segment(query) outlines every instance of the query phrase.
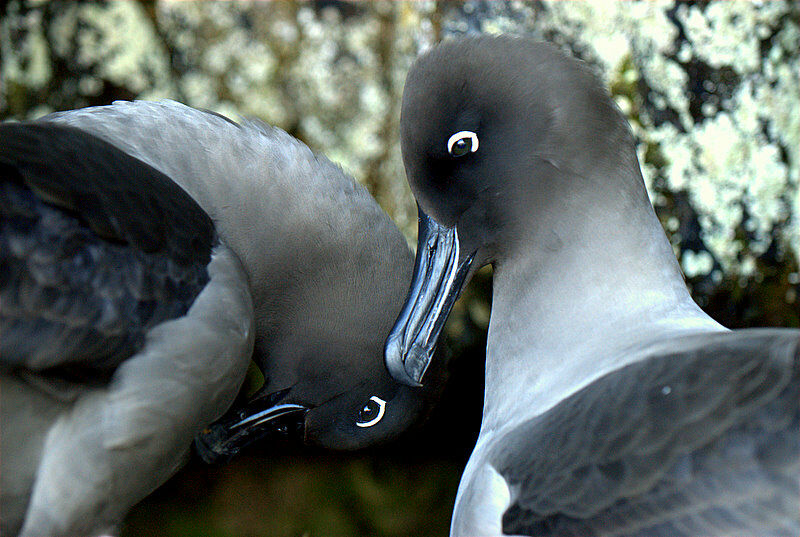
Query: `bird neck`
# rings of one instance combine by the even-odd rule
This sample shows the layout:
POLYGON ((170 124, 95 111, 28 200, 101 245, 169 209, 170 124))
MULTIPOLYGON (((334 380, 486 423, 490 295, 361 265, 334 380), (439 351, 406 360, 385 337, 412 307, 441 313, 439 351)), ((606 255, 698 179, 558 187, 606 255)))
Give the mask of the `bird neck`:
POLYGON ((514 245, 495 263, 493 301, 487 348, 484 429, 493 429, 514 420, 512 403, 522 396, 534 413, 527 412, 520 420, 543 412, 565 397, 603 375, 645 357, 653 343, 682 333, 705 330, 724 330, 692 301, 671 247, 641 185, 641 192, 609 195, 591 188, 570 192, 536 214, 526 229, 518 229, 514 245))

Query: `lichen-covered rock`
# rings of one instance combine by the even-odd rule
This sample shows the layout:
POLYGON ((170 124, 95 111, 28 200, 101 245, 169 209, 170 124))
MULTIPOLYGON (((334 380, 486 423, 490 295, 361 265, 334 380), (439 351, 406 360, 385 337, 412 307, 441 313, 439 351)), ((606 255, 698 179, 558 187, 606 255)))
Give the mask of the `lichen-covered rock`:
POLYGON ((800 88, 796 81, 800 66, 800 6, 789 0, 762 2, 742 0, 687 3, 661 0, 642 2, 495 2, 339 2, 331 0, 311 3, 158 2, 154 4, 123 1, 100 3, 15 1, 7 5, 0 32, 3 86, 0 92, 0 116, 34 117, 52 110, 104 103, 116 98, 170 98, 232 116, 253 115, 284 128, 339 163, 372 191, 413 243, 417 212, 405 182, 398 144, 399 106, 405 74, 416 55, 444 37, 481 32, 523 34, 547 40, 595 66, 633 127, 649 192, 697 298, 702 304, 719 292, 755 293, 764 279, 775 287, 771 300, 796 309, 798 260, 800 256, 800 88))

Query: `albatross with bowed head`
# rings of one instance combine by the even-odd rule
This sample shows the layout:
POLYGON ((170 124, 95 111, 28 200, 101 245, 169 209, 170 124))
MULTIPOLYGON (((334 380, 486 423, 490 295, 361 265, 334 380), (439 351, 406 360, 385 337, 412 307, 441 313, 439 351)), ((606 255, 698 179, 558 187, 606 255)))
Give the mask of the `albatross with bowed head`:
POLYGON ((419 242, 410 294, 386 343, 386 364, 396 379, 411 386, 423 383, 435 342, 456 296, 477 266, 494 265, 494 288, 487 346, 483 418, 479 437, 460 481, 451 526, 451 535, 686 535, 795 535, 800 533, 800 403, 799 330, 767 328, 729 331, 707 316, 691 299, 671 247, 648 199, 629 127, 590 68, 549 46, 523 38, 482 36, 443 42, 419 58, 408 73, 401 111, 401 144, 408 180, 420 210, 419 242))
POLYGON ((124 103, 52 114, 34 122, 0 124, 0 424, 0 496, 3 535, 96 535, 116 532, 126 512, 185 463, 195 436, 204 459, 232 456, 245 444, 279 429, 297 433, 308 443, 336 449, 353 449, 390 439, 408 427, 424 409, 431 393, 402 386, 391 378, 383 363, 383 342, 402 303, 413 262, 404 237, 368 193, 338 167, 281 130, 251 120, 237 124, 218 115, 166 101, 124 103), (266 385, 250 402, 205 430, 231 406, 252 357, 265 373, 266 385))

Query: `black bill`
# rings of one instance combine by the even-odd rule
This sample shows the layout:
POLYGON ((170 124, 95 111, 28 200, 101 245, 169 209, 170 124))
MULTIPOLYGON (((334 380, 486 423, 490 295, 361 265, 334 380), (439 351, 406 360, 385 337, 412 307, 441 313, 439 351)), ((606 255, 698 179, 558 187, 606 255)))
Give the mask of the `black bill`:
POLYGON ((291 436, 303 434, 305 414, 310 409, 301 405, 281 402, 288 389, 283 391, 255 398, 243 407, 230 411, 227 415, 200 432, 195 439, 195 445, 198 453, 206 463, 219 463, 228 461, 244 447, 256 441, 275 435, 291 436))
POLYGON ((458 297, 473 260, 474 252, 462 260, 457 229, 443 226, 428 216, 420 209, 418 243, 414 272, 408 296, 396 322, 387 339, 385 347, 385 358, 387 367, 394 379, 409 386, 419 386, 433 356, 437 340, 454 303, 458 297))

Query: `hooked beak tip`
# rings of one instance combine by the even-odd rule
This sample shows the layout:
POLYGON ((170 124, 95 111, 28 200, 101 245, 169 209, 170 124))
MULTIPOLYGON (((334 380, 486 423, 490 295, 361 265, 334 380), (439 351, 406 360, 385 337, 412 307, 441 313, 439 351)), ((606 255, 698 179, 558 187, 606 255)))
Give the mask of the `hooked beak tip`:
MULTIPOLYGON (((404 353, 402 348, 402 344, 399 337, 391 337, 386 341, 385 352, 385 361, 387 368, 394 379, 403 384, 412 387, 421 387, 422 374, 416 374, 420 368, 418 365, 409 369, 409 357, 403 358, 404 353)), ((414 358, 414 363, 417 363, 418 358, 414 358)), ((424 367, 421 371, 424 372, 424 367)))
POLYGON ((273 434, 290 435, 304 427, 306 413, 310 410, 307 406, 289 403, 274 404, 274 399, 286 391, 257 399, 238 409, 233 409, 224 417, 200 431, 195 438, 194 443, 197 453, 207 464, 224 463, 234 457, 244 447, 273 434))
POLYGON ((206 464, 220 464, 228 461, 238 453, 239 449, 221 449, 220 446, 224 441, 225 435, 224 428, 219 425, 213 425, 204 429, 195 437, 194 442, 195 451, 206 464))
POLYGON ((432 358, 424 347, 418 344, 414 344, 407 354, 405 362, 405 368, 411 378, 415 381, 417 386, 422 386, 421 381, 432 359, 432 358))

